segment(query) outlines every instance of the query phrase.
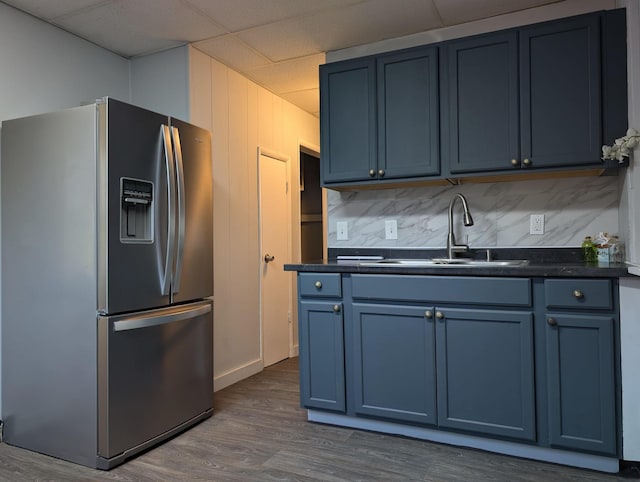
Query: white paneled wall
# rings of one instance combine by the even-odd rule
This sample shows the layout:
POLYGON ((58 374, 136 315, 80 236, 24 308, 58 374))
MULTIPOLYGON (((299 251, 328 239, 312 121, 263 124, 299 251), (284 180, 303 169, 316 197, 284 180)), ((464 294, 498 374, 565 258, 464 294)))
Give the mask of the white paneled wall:
MULTIPOLYGON (((212 130, 213 146, 214 207, 214 361, 215 389, 219 390, 262 369, 261 353, 259 288, 260 276, 257 158, 258 147, 284 155, 291 160, 292 239, 299 239, 299 196, 295 195, 298 189, 299 155, 299 142, 303 140, 319 146, 319 120, 273 94, 192 47, 189 52, 191 121, 212 130)), ((294 242, 291 261, 300 261, 299 245, 294 242)), ((294 277, 291 273, 292 286, 295 290, 294 277)), ((293 336, 297 341, 297 330, 293 336)))

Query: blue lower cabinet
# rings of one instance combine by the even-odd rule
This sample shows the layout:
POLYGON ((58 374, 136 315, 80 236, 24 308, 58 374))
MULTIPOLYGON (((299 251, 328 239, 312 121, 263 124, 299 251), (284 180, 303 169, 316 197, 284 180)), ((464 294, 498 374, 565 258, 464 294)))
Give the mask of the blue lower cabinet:
POLYGON ((353 331, 353 382, 354 410, 357 414, 380 417, 394 420, 432 424, 436 424, 435 338, 432 308, 366 303, 353 303, 352 315, 353 331))
POLYGON ((411 425, 431 433, 454 433, 494 439, 486 446, 495 446, 495 438, 540 447, 607 456, 613 461, 620 452, 619 419, 619 341, 617 280, 609 279, 495 278, 357 274, 340 276, 333 273, 299 273, 299 318, 301 401, 304 407, 360 419, 359 424, 373 423, 376 428, 411 425))
POLYGON ((302 300, 299 304, 299 349, 301 393, 301 402, 304 407, 315 408, 344 412, 346 406, 345 399, 344 327, 342 303, 326 301, 308 301, 302 300))
POLYGON ((438 426, 472 432, 532 441, 536 440, 535 421, 535 395, 533 340, 533 314, 529 312, 435 308, 437 360, 438 426))
POLYGON ((562 314, 548 313, 546 330, 549 427, 550 446, 612 455, 616 455, 616 425, 614 319, 610 316, 602 315, 562 314))

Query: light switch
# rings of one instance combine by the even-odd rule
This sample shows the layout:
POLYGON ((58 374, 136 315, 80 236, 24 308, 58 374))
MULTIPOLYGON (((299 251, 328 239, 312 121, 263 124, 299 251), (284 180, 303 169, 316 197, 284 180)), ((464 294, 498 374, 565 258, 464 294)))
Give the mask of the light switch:
POLYGON ((348 235, 347 222, 343 221, 341 221, 336 223, 336 239, 339 240, 348 240, 348 235))
POLYGON ((397 223, 396 220, 386 220, 385 223, 385 239, 398 239, 397 227, 397 223))

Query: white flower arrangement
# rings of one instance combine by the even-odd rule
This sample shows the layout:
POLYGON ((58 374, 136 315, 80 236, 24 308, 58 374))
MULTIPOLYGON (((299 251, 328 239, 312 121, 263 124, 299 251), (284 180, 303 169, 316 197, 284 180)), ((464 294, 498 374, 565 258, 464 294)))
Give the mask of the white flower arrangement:
POLYGON ((629 156, 634 147, 640 143, 640 133, 633 128, 629 128, 624 136, 615 140, 613 146, 602 145, 602 160, 612 159, 617 159, 619 163, 623 163, 623 158, 629 156))

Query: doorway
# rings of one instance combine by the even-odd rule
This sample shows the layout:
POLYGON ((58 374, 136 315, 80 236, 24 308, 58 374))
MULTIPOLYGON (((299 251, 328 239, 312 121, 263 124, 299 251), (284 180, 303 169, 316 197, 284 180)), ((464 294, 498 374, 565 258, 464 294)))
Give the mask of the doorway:
POLYGON ((271 365, 289 357, 291 336, 290 323, 290 303, 291 295, 290 276, 284 272, 283 266, 290 260, 291 245, 290 238, 290 198, 288 186, 288 175, 289 169, 288 158, 259 149, 258 153, 260 248, 260 261, 261 270, 260 295, 263 363, 265 367, 271 365))
POLYGON ((324 241, 325 237, 323 219, 323 195, 320 183, 320 160, 318 154, 302 146, 300 152, 300 224, 301 262, 305 263, 322 260, 325 252, 324 241))

